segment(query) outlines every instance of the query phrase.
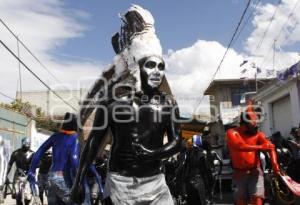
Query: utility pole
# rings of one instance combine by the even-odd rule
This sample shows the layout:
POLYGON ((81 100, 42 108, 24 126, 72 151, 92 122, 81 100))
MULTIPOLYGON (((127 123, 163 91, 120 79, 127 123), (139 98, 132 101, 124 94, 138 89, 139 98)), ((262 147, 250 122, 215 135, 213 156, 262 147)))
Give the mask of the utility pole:
POLYGON ((275 74, 275 55, 276 51, 275 53, 276 49, 276 45, 275 47, 276 43, 276 39, 274 39, 273 46, 273 70, 275 74))
POLYGON ((257 69, 255 72, 255 92, 259 91, 258 90, 258 86, 257 77, 257 69))
MULTIPOLYGON (((22 87, 21 72, 21 66, 20 61, 18 61, 19 75, 19 79, 20 93, 20 100, 22 103, 22 87)), ((18 57, 20 60, 20 55, 19 44, 19 40, 17 35, 17 47, 18 57)))

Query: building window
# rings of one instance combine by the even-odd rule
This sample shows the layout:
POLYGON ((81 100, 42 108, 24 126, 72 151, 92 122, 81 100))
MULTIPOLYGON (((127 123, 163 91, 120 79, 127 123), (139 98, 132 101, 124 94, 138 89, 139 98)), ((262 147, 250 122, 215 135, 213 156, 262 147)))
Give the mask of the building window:
POLYGON ((240 105, 241 95, 240 93, 232 93, 231 96, 232 106, 236 106, 240 105))
POLYGON ((231 98, 232 106, 237 106, 241 104, 241 99, 246 92, 250 92, 255 90, 255 88, 252 88, 249 86, 246 87, 236 88, 231 89, 231 98))

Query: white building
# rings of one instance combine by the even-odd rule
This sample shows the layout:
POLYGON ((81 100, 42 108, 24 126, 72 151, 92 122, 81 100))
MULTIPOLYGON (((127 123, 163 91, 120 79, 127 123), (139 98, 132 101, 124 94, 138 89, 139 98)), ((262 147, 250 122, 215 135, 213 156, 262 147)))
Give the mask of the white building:
MULTIPOLYGON (((280 131, 283 137, 288 137, 292 127, 298 127, 300 120, 300 77, 294 74, 287 69, 285 72, 285 80, 280 80, 276 79, 271 83, 263 87, 257 94, 253 96, 254 100, 260 102, 262 106, 264 114, 264 119, 261 125, 261 129, 267 134, 265 135, 271 136, 275 131, 280 131)), ((292 66, 291 68, 296 65, 299 69, 299 63, 292 66)))
MULTIPOLYGON (((73 107, 77 110, 78 110, 79 106, 79 102, 84 98, 87 92, 87 90, 55 90, 55 91, 60 97, 64 99, 65 100, 63 101, 58 97, 52 92, 48 91, 28 91, 22 92, 22 101, 31 103, 31 104, 41 108, 43 112, 44 112, 48 115, 52 116, 57 115, 64 115, 66 111, 73 112, 75 111, 68 105, 69 104, 73 107), (64 101, 68 103, 67 105, 64 101)), ((21 96, 19 92, 17 92, 17 99, 20 99, 21 96)))
POLYGON ((216 120, 220 117, 224 124, 229 124, 233 122, 240 114, 241 108, 242 110, 241 102, 246 93, 251 93, 255 92, 260 88, 266 83, 270 81, 270 79, 246 79, 248 80, 242 79, 217 79, 212 81, 208 87, 204 92, 204 95, 209 95, 210 99, 210 113, 212 119, 216 120))
POLYGON ((33 151, 37 151, 38 148, 54 133, 52 132, 47 130, 41 129, 37 129, 36 126, 36 122, 34 121, 32 121, 31 134, 31 148, 33 151))
POLYGON ((260 102, 263 108, 264 113, 264 120, 261 125, 261 129, 269 136, 275 132, 280 131, 283 136, 289 136, 290 129, 293 127, 298 127, 300 120, 299 87, 300 89, 299 76, 297 78, 290 80, 284 84, 280 84, 279 82, 275 82, 267 86, 263 89, 256 95, 254 97, 255 100, 260 102))

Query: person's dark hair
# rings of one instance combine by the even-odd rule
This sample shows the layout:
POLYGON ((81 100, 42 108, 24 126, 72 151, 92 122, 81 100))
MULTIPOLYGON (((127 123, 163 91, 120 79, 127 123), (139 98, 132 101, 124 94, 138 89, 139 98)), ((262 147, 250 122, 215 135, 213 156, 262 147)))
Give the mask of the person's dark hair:
POLYGON ((292 127, 290 133, 291 134, 297 134, 298 130, 298 128, 296 127, 292 127))
POLYGON ((280 131, 278 131, 274 133, 273 132, 272 136, 273 140, 275 138, 281 138, 282 136, 280 131))
POLYGON ((67 112, 64 117, 64 121, 63 121, 61 129, 69 131, 77 131, 78 127, 77 122, 77 118, 75 114, 67 112))

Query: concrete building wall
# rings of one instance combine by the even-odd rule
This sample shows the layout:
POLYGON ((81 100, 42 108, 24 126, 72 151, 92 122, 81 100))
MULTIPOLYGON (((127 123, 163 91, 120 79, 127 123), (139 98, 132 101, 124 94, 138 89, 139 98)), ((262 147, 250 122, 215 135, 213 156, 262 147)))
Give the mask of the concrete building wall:
MULTIPOLYGON (((75 111, 68 105, 64 102, 52 92, 46 91, 28 91, 26 92, 22 92, 22 101, 24 102, 28 102, 41 108, 43 112, 44 112, 49 115, 53 116, 54 115, 63 115, 66 111, 73 112, 75 111)), ((87 90, 56 90, 58 91, 54 91, 69 104, 77 110, 79 108, 79 104, 80 100, 84 98, 87 92, 87 90)), ((17 97, 19 98, 21 93, 17 93, 17 97)))
POLYGON ((36 128, 36 122, 34 121, 32 122, 31 131, 31 149, 34 151, 36 151, 42 144, 43 143, 54 133, 46 130, 41 130, 36 128))
MULTIPOLYGON (((260 101, 265 113, 264 120, 261 125, 261 129, 269 136, 273 133, 277 131, 281 131, 284 137, 290 136, 287 130, 290 130, 293 126, 298 126, 300 122, 300 105, 299 101, 300 97, 299 92, 299 80, 293 80, 283 85, 278 86, 274 84, 274 85, 265 90, 257 96, 254 96, 256 100, 260 101), (274 117, 273 109, 274 103, 276 103, 287 96, 291 102, 286 104, 285 106, 291 106, 289 107, 282 107, 283 111, 291 110, 291 114, 288 119, 284 119, 290 123, 289 127, 284 130, 279 130, 275 130, 274 123, 274 117)), ((280 116, 283 117, 285 116, 280 116)))
MULTIPOLYGON (((240 106, 237 106, 233 107, 231 99, 232 91, 233 89, 238 88, 239 88, 239 85, 233 84, 232 84, 227 85, 217 85, 213 92, 215 97, 214 96, 215 101, 212 103, 210 104, 212 105, 216 108, 217 108, 218 113, 216 114, 221 116, 221 118, 225 124, 229 123, 234 119, 235 119, 237 115, 239 115, 240 110, 240 106)), ((216 115, 213 115, 213 112, 211 112, 211 115, 217 117, 216 115)), ((213 110, 213 108, 210 109, 213 110)))

